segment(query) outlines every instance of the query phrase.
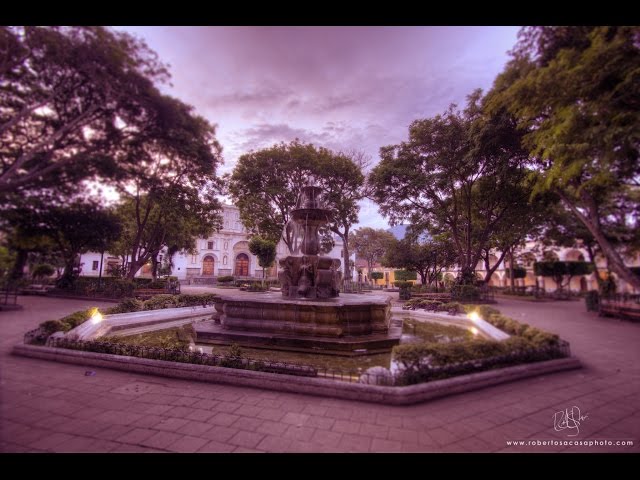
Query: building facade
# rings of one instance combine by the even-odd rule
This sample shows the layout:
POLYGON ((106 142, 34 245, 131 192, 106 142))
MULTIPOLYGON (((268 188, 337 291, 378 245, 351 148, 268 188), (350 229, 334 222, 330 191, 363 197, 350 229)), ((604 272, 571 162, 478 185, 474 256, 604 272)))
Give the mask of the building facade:
MULTIPOLYGON (((263 279, 263 269, 259 266, 257 257, 251 254, 249 250, 249 243, 250 235, 240 219, 239 209, 232 205, 222 205, 222 226, 220 230, 205 238, 197 238, 196 243, 197 253, 178 252, 174 255, 172 274, 182 281, 206 282, 219 276, 233 276, 238 279, 263 279)), ((99 276, 101 264, 103 275, 107 275, 111 265, 122 265, 122 259, 106 253, 102 257, 100 253, 89 252, 82 255, 80 261, 82 265, 81 275, 88 276, 99 276)), ((278 260, 288 255, 288 249, 282 241, 277 244, 277 257, 274 266, 268 269, 265 276, 269 278, 276 278, 278 260)), ((334 237, 335 245, 328 255, 341 260, 342 269, 344 270, 342 243, 339 238, 334 237)), ((142 267, 136 276, 141 277, 151 277, 151 264, 142 267)), ((162 262, 165 252, 158 256, 158 261, 162 262)))
MULTIPOLYGON (((554 292, 558 288, 555 280, 549 277, 536 276, 534 270, 534 262, 543 260, 544 251, 540 245, 534 242, 529 242, 514 254, 516 259, 514 263, 518 266, 527 269, 525 278, 514 280, 514 286, 519 287, 536 287, 547 292, 554 292)), ((596 256, 597 271, 588 275, 576 276, 570 279, 569 284, 564 288, 574 292, 584 292, 598 289, 596 274, 603 280, 609 275, 605 257, 596 256)), ((589 261, 588 251, 582 248, 548 248, 547 252, 552 252, 558 261, 589 261)), ((510 287, 511 283, 508 271, 510 264, 507 256, 492 274, 489 285, 495 287, 510 287)), ((383 278, 375 281, 376 286, 392 286, 394 279, 394 271, 399 268, 385 267, 376 262, 372 271, 383 273, 383 278)), ((357 258, 356 268, 359 273, 358 277, 361 282, 372 283, 366 261, 357 258)), ((618 293, 634 293, 633 287, 612 273, 618 293)), ((458 274, 458 268, 453 268, 442 271, 444 283, 453 282, 458 274)), ((479 261, 476 268, 476 275, 483 280, 486 275, 486 267, 483 261, 479 261)), ((640 255, 635 258, 625 258, 625 264, 629 266, 640 266, 640 255)), ((497 264, 502 252, 494 252, 490 257, 490 269, 497 264)), ((419 274, 415 283, 421 283, 419 274)))

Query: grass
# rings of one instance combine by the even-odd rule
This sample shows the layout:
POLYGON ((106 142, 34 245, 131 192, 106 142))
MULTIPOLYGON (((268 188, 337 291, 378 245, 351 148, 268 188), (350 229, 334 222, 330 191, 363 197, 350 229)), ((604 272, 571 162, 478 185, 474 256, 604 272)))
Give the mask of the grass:
POLYGON ((420 322, 409 318, 405 318, 403 324, 403 333, 414 335, 425 342, 432 343, 432 342, 441 343, 444 341, 455 342, 470 340, 475 337, 469 330, 459 327, 451 325, 447 325, 431 322, 420 322))
MULTIPOLYGON (((241 347, 243 357, 267 360, 265 361, 292 363, 313 366, 321 369, 353 371, 364 370, 376 366, 391 367, 391 353, 347 357, 298 352, 241 347)), ((104 337, 102 340, 114 343, 132 344, 152 347, 175 348, 188 348, 190 339, 194 337, 191 324, 181 327, 177 327, 124 337, 104 337)), ((474 336, 465 329, 457 327, 428 322, 416 322, 410 319, 405 319, 403 328, 403 332, 417 336, 427 342, 458 341, 470 339, 474 336)), ((230 346, 214 345, 200 345, 207 349, 212 347, 212 353, 225 356, 229 354, 230 346)))
POLYGON ((112 343, 119 343, 151 347, 174 348, 188 348, 192 339, 195 335, 191 323, 189 325, 128 336, 114 336, 104 337, 99 340, 112 343))

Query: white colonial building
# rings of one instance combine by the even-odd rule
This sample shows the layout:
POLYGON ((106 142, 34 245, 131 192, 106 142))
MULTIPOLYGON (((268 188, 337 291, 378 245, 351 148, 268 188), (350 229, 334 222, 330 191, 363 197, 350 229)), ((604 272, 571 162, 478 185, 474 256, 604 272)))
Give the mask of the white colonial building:
MULTIPOLYGON (((239 279, 262 279, 264 270, 259 266, 257 257, 251 254, 248 247, 249 235, 240 218, 239 209, 232 205, 223 205, 222 214, 222 228, 208 237, 197 239, 197 253, 178 252, 174 256, 172 274, 182 281, 206 283, 209 279, 231 275, 239 279)), ((100 271, 101 253, 89 252, 82 255, 80 261, 82 265, 81 275, 90 276, 98 276, 100 271)), ((288 249, 282 241, 277 245, 277 257, 275 265, 266 271, 266 277, 276 277, 277 267, 277 260, 288 255, 288 249)), ((123 259, 105 253, 102 262, 103 275, 107 275, 110 265, 121 265, 123 259)), ((343 272, 344 266, 342 244, 339 238, 334 237, 335 246, 328 255, 341 260, 343 272)), ((136 276, 151 276, 151 264, 143 266, 136 276)), ((158 260, 162 261, 164 254, 160 254, 158 260)), ((356 257, 351 257, 354 262, 356 257)))

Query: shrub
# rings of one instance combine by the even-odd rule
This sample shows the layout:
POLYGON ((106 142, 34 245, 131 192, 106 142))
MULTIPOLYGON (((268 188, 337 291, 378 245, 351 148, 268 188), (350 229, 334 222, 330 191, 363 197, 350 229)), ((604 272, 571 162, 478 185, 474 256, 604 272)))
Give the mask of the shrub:
POLYGON ((370 277, 371 279, 376 280, 381 280, 384 276, 382 272, 371 272, 370 277))
POLYGON ((402 300, 409 300, 411 297, 411 291, 410 289, 412 284, 411 282, 403 281, 397 281, 393 284, 399 288, 399 299, 402 300))
POLYGON ((178 306, 177 295, 162 294, 160 295, 156 295, 149 299, 144 302, 143 310, 152 310, 169 308, 173 308, 178 306))
POLYGON ((413 271, 403 270, 395 270, 394 273, 394 277, 396 281, 402 281, 417 280, 417 272, 413 271))
POLYGON ((135 298, 126 298, 117 305, 104 311, 108 314, 113 314, 126 313, 140 311, 144 309, 144 302, 135 298))
POLYGON ((220 283, 229 283, 234 281, 234 277, 230 275, 226 275, 228 276, 218 276, 217 278, 217 282, 220 283))
POLYGON ((480 289, 474 285, 461 284, 452 286, 451 291, 452 299, 458 301, 468 302, 473 301, 478 301, 480 298, 480 289))
POLYGON ((31 273, 32 274, 32 278, 37 279, 41 279, 53 275, 56 271, 54 267, 48 264, 39 264, 34 266, 31 273))

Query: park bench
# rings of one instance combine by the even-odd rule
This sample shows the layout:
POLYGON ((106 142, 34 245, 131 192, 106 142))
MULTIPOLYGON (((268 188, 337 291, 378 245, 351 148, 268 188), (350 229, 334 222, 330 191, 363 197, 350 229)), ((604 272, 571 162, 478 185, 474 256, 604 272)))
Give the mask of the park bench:
POLYGON ((36 284, 32 284, 25 287, 20 288, 19 290, 21 294, 30 294, 45 293, 54 288, 54 286, 50 285, 36 284))
POLYGON ((604 298, 600 300, 599 307, 599 314, 602 316, 612 316, 624 318, 634 321, 640 321, 640 303, 629 300, 612 300, 604 298))

